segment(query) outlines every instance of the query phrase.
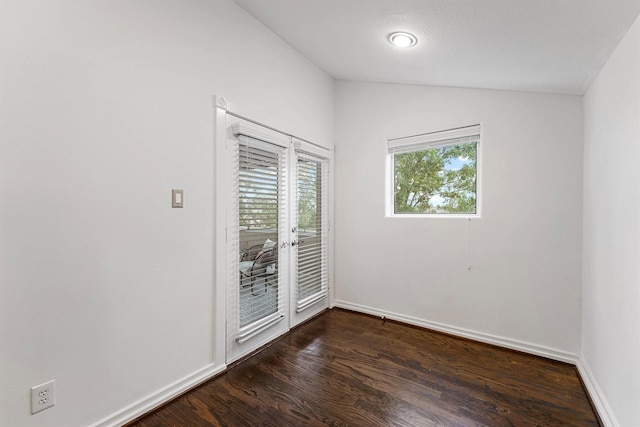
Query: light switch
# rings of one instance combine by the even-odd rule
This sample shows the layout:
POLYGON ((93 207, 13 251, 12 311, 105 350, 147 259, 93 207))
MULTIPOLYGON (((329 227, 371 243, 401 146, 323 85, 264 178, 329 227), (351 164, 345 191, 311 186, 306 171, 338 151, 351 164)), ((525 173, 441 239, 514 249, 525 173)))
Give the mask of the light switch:
POLYGON ((183 208, 183 190, 181 189, 172 189, 172 208, 183 208))

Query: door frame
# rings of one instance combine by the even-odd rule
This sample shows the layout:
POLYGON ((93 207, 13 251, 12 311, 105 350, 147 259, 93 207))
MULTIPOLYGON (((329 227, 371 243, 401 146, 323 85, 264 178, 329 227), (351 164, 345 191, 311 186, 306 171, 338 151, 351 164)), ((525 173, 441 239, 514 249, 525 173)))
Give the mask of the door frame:
MULTIPOLYGON (((216 311, 213 315, 213 331, 214 335, 213 352, 214 363, 226 365, 243 357, 287 332, 294 326, 316 315, 325 309, 333 307, 333 230, 330 225, 333 217, 332 205, 333 183, 332 174, 333 150, 313 144, 252 120, 228 110, 227 102, 223 97, 213 96, 214 112, 214 168, 213 175, 214 190, 213 205, 214 225, 214 295, 216 311), (230 259, 227 243, 227 238, 229 231, 229 207, 231 172, 227 148, 234 131, 257 139, 278 141, 289 144, 289 159, 294 158, 296 149, 318 156, 328 159, 327 201, 328 205, 328 296, 320 303, 314 304, 307 310, 294 317, 291 313, 295 313, 295 302, 292 296, 296 284, 288 278, 289 284, 286 295, 288 303, 284 320, 269 328, 269 333, 253 340, 251 349, 244 351, 235 351, 230 344, 231 339, 227 338, 228 294, 229 275, 233 273, 230 268, 230 263, 238 261, 230 259), (231 128, 235 124, 235 130, 231 128)), ((292 189, 291 184, 297 165, 297 161, 289 160, 289 188, 292 189)), ((289 274, 293 267, 292 256, 289 256, 289 274)), ((290 198, 296 192, 290 191, 290 198)), ((290 223, 287 230, 291 230, 290 223)))

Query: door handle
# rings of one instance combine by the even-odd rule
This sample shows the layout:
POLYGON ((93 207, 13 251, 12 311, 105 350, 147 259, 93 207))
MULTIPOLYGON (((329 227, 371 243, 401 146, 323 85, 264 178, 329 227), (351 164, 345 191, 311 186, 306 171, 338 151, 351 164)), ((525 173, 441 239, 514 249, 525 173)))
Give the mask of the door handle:
POLYGON ((293 240, 291 243, 292 248, 293 247, 297 245, 298 243, 298 241, 297 240, 293 240))

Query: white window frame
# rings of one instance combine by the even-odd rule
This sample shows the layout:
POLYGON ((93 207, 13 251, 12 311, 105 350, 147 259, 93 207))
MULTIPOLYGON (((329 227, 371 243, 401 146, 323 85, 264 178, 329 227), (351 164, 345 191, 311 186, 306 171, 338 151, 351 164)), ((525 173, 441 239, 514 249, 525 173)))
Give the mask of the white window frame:
POLYGON ((460 219, 481 218, 482 184, 481 186, 482 142, 483 138, 482 131, 483 125, 479 124, 458 127, 441 131, 436 131, 407 137, 393 138, 387 140, 388 153, 386 157, 385 180, 385 218, 419 219, 427 218, 434 219, 445 219, 456 218, 460 219), (425 150, 450 145, 456 145, 464 143, 464 139, 472 135, 479 135, 476 147, 476 213, 444 214, 435 214, 431 213, 417 214, 395 213, 395 199, 394 158, 395 154, 425 150))

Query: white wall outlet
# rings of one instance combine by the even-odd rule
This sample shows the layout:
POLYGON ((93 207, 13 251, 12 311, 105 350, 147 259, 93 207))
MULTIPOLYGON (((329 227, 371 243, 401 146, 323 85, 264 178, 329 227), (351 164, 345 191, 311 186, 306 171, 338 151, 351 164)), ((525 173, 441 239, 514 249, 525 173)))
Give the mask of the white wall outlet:
POLYGON ((55 402, 55 379, 48 382, 31 388, 31 402, 32 414, 39 412, 52 406, 54 406, 55 402))

